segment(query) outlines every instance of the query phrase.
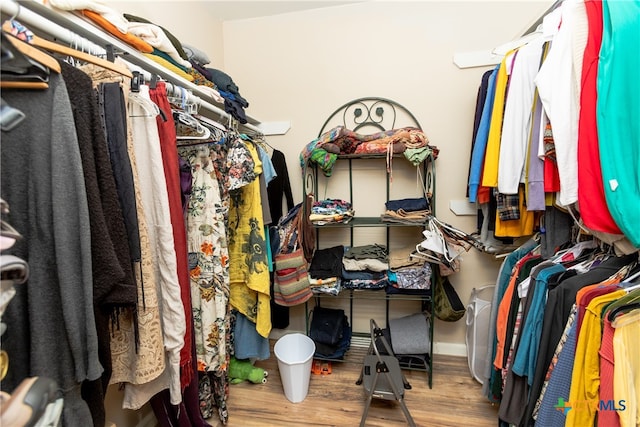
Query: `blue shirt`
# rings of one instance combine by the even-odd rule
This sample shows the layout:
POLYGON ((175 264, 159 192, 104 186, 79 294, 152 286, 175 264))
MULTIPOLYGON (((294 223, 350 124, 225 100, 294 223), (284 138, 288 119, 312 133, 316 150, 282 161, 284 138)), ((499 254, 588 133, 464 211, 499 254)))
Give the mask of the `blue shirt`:
POLYGON ((469 202, 476 202, 479 185, 481 181, 482 171, 484 163, 484 159, 489 132, 492 111, 495 94, 495 82, 499 66, 499 64, 489 76, 487 94, 484 104, 480 121, 476 135, 475 142, 472 153, 469 181, 469 202))

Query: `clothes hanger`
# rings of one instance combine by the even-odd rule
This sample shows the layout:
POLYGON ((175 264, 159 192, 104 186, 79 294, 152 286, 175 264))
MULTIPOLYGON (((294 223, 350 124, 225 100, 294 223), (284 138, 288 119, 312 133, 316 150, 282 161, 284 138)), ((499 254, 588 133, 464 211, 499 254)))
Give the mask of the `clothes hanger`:
POLYGON ((106 69, 117 73, 128 78, 132 78, 133 74, 130 70, 123 66, 98 57, 85 52, 79 51, 69 47, 55 43, 34 35, 31 44, 49 51, 72 57, 84 62, 93 64, 106 69))
POLYGON ((167 93, 167 98, 170 104, 191 115, 195 115, 198 111, 198 103, 194 100, 192 96, 192 92, 188 91, 182 87, 176 86, 168 82, 165 82, 165 85, 167 93))
MULTIPOLYGON (((17 126, 24 120, 25 114, 20 110, 9 105, 4 99, 0 98, 0 129, 3 131, 8 132, 12 130, 17 126)), ((2 200, 0 203, 5 203, 2 200)), ((4 212, 1 208, 0 211, 4 212)))
POLYGON ((603 312, 610 320, 614 319, 617 312, 612 315, 612 311, 620 307, 624 306, 628 306, 629 304, 636 303, 640 302, 640 289, 638 289, 637 285, 633 285, 633 287, 621 288, 627 293, 616 300, 611 302, 603 312))
POLYGON ((632 275, 624 279, 622 283, 627 283, 631 282, 637 278, 640 277, 640 270, 637 271, 631 274, 632 275))
POLYGON ((557 251, 554 255, 553 261, 557 262, 570 261, 565 257, 569 256, 566 254, 570 253, 573 255, 574 259, 578 258, 585 250, 594 249, 598 246, 597 242, 593 240, 584 240, 586 241, 581 241, 572 246, 568 248, 557 251))
POLYGON ((275 148, 270 145, 267 141, 263 134, 259 134, 253 135, 253 136, 249 134, 249 136, 251 136, 253 141, 265 151, 268 155, 272 155, 275 148))
MULTIPOLYGON (((23 41, 5 31, 2 33, 7 35, 6 40, 8 40, 16 49, 29 58, 45 66, 50 70, 59 74, 61 71, 60 65, 56 59, 32 46, 28 43, 23 41)), ((3 24, 3 31, 5 27, 3 24)))
POLYGON ((223 125, 222 124, 211 119, 205 116, 200 115, 198 114, 199 115, 194 115, 195 118, 203 122, 215 127, 224 132, 227 132, 228 129, 223 125))
POLYGON ((53 58, 45 53, 14 37, 2 32, 3 54, 3 66, 8 65, 2 72, 2 79, 0 79, 0 87, 8 89, 48 89, 49 72, 60 72, 60 64, 53 58))
POLYGON ((211 131, 206 127, 202 125, 192 116, 182 111, 176 110, 172 110, 174 120, 176 124, 177 135, 176 140, 192 140, 196 141, 209 140, 211 136, 211 131), (187 134, 183 132, 187 130, 187 134))
POLYGON ((5 80, 3 75, 3 79, 0 83, 0 88, 7 89, 48 89, 49 87, 48 83, 44 82, 29 82, 13 81, 5 80))
POLYGON ((129 115, 129 117, 141 117, 154 118, 161 114, 161 111, 157 104, 139 95, 138 93, 132 92, 130 95, 131 98, 136 100, 140 106, 145 112, 147 114, 137 115, 129 115))
POLYGON ((423 259, 437 264, 445 265, 441 258, 436 256, 429 252, 423 252, 422 250, 424 247, 419 243, 415 246, 415 250, 410 254, 410 257, 423 259))
POLYGON ((614 308, 608 312, 607 316, 609 321, 613 321, 618 315, 622 313, 627 312, 638 309, 640 309, 640 302, 632 302, 634 303, 625 304, 614 308))
MULTIPOLYGON (((29 44, 53 52, 78 59, 87 63, 90 63, 115 72, 129 78, 133 77, 132 72, 124 66, 115 63, 76 49, 59 44, 45 39, 36 35, 31 35, 29 44)), ((11 33, 12 27, 12 21, 7 21, 2 25, 2 29, 6 32, 11 33)), ((16 24, 21 26, 21 24, 17 23, 16 24)))

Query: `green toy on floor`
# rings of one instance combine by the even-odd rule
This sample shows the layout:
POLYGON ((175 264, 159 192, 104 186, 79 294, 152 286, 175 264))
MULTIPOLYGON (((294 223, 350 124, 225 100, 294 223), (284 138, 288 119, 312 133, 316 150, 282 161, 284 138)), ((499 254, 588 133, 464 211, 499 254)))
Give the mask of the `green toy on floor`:
POLYGON ((231 384, 237 384, 246 381, 256 384, 266 383, 267 381, 268 371, 253 365, 250 360, 239 360, 231 356, 229 368, 229 376, 231 384))

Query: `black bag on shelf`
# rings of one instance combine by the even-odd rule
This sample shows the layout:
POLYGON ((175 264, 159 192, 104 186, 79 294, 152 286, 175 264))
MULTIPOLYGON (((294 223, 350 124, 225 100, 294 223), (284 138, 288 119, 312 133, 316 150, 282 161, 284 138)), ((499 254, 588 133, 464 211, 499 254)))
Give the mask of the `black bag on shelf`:
POLYGON ((309 337, 317 343, 335 346, 339 343, 342 337, 345 318, 344 310, 340 309, 334 309, 317 306, 313 309, 311 324, 310 325, 309 337))
POLYGON ((349 351, 352 333, 346 314, 344 318, 342 336, 339 342, 335 346, 314 342, 316 346, 314 357, 326 359, 340 360, 344 358, 345 353, 349 351))

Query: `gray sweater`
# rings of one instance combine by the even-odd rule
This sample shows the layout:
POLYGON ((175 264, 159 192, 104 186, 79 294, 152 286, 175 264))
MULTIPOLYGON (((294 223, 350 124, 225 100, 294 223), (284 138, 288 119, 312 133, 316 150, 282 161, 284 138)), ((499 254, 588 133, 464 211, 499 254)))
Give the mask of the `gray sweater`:
POLYGON ((31 270, 28 283, 20 285, 3 318, 8 328, 3 337, 2 346, 8 353, 12 363, 3 384, 3 389, 12 390, 26 377, 38 375, 55 379, 63 392, 64 401, 63 424, 71 426, 92 426, 91 414, 79 394, 82 380, 99 378, 102 370, 98 358, 98 348, 93 308, 90 227, 83 173, 72 113, 65 84, 59 74, 51 73, 48 90, 2 90, 3 99, 26 114, 25 120, 11 132, 2 132, 0 196, 11 206, 8 221, 24 236, 9 252, 27 261, 31 270))

